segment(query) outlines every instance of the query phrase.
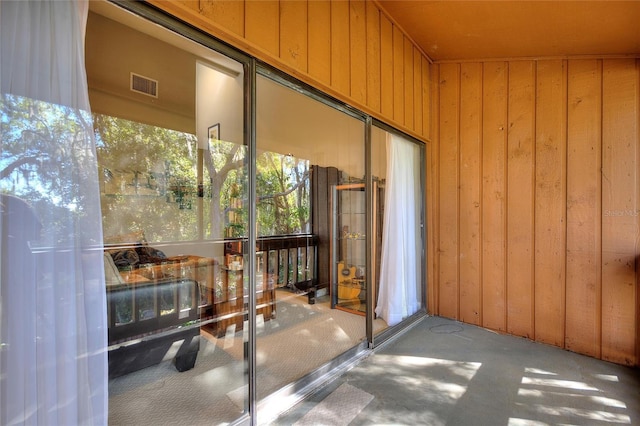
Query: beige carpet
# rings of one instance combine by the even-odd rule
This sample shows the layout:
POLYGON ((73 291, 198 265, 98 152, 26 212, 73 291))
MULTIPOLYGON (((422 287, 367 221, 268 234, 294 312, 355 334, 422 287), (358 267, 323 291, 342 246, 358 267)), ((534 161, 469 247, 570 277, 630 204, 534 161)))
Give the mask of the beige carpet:
MULTIPOLYGON (((202 331, 201 346, 195 368, 179 374, 169 361, 110 381, 109 420, 110 425, 177 425, 224 424, 234 420, 242 413, 247 391, 244 375, 245 367, 243 346, 247 339, 246 329, 235 333, 230 329, 225 337, 216 338, 202 331)), ((306 296, 296 295, 285 290, 278 290, 275 318, 268 321, 258 318, 257 337, 257 391, 259 400, 310 372, 356 345, 365 338, 365 317, 330 308, 327 302, 308 305, 306 296)), ((381 320, 376 320, 375 329, 382 329, 385 325, 381 320)))

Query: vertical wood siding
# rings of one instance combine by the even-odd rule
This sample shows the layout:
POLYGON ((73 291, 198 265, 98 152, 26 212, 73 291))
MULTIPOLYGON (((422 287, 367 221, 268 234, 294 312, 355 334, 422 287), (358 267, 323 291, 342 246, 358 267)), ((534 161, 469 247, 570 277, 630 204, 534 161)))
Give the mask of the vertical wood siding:
POLYGON ((565 259, 566 247, 566 180, 567 70, 566 61, 560 60, 540 62, 536 64, 535 155, 535 238, 534 275, 535 279, 534 312, 535 340, 557 346, 564 346, 564 335, 566 263, 565 259))
POLYGON ((330 38, 326 37, 326 28, 330 27, 331 23, 331 5, 329 0, 320 0, 316 1, 308 2, 308 50, 309 54, 308 67, 309 75, 321 83, 326 85, 330 85, 331 79, 331 47, 330 38))
POLYGON ((382 115, 393 120, 394 88, 393 80, 394 76, 393 37, 393 25, 387 16, 380 14, 381 58, 381 83, 380 87, 381 95, 381 107, 380 111, 382 115))
POLYGON ((374 111, 381 111, 381 19, 380 12, 372 2, 366 2, 366 75, 366 96, 367 94, 366 104, 374 111))
POLYGON ((602 157, 601 124, 602 87, 601 61, 595 60, 570 61, 568 67, 568 107, 567 144, 568 148, 567 165, 567 243, 566 260, 567 264, 566 289, 566 326, 565 344, 568 349, 596 357, 600 355, 601 317, 601 187, 601 161, 602 157))
POLYGON ((223 27, 231 33, 240 36, 244 36, 245 32, 245 17, 244 13, 245 9, 244 4, 235 0, 225 0, 219 1, 209 0, 180 2, 198 13, 210 17, 212 22, 223 27))
POLYGON ((491 62, 483 65, 483 87, 482 160, 482 182, 483 186, 482 203, 482 243, 483 247, 482 264, 482 305, 483 325, 494 330, 506 331, 506 194, 507 185, 506 176, 507 108, 508 68, 505 62, 491 62))
POLYGON ((460 282, 460 320, 471 324, 480 325, 482 321, 482 253, 481 249, 482 191, 482 113, 482 66, 477 63, 461 63, 460 78, 460 190, 459 198, 460 208, 468 213, 460 217, 460 282))
POLYGON ((640 363, 640 69, 637 59, 571 59, 433 64, 375 2, 359 0, 183 0, 176 2, 149 0, 153 5, 419 138, 438 142, 427 146, 428 312, 543 342, 618 363, 636 365, 640 363))
POLYGON ((634 60, 604 60, 602 66, 602 136, 602 213, 602 327, 602 358, 617 362, 632 363, 635 337, 633 323, 638 327, 638 304, 633 305, 637 293, 636 264, 640 234, 638 227, 640 207, 638 197, 640 182, 638 174, 640 169, 639 162, 640 151, 638 143, 639 118, 638 99, 639 86, 638 69, 634 60))
POLYGON ((423 140, 431 139, 430 61, 405 33, 375 2, 366 0, 183 0, 172 2, 160 0, 148 0, 150 4, 195 26, 226 42, 311 84, 350 104, 423 140))
POLYGON ((535 192, 534 181, 535 153, 534 149, 535 133, 535 83, 534 64, 529 61, 509 63, 508 78, 508 94, 507 105, 508 111, 507 134, 507 163, 506 180, 507 184, 506 213, 507 228, 506 232, 507 262, 506 268, 507 332, 531 338, 534 334, 533 308, 534 292, 534 200, 535 192))
POLYGON ((350 18, 349 25, 350 23, 350 70, 349 75, 351 83, 350 94, 351 92, 351 98, 360 104, 366 104, 367 100, 367 55, 366 8, 364 0, 351 0, 349 3, 350 7, 348 15, 350 18))
POLYGON ((268 53, 275 56, 281 54, 280 49, 280 29, 281 25, 279 4, 278 0, 263 0, 259 1, 247 1, 245 4, 244 17, 245 15, 245 37, 250 43, 259 45, 268 53), (253 25, 254 22, 261 22, 261 25, 253 25))
POLYGON ((160 0, 149 0, 150 4, 195 26, 232 45, 305 81, 354 106, 423 140, 429 140, 431 135, 430 61, 376 3, 368 0, 183 0, 172 2, 160 0))
MULTIPOLYGON (((439 180, 434 176, 438 176, 440 168, 438 162, 440 147, 439 143, 427 144, 426 152, 427 156, 426 169, 427 229, 427 312, 437 314, 439 311, 440 287, 438 278, 440 269, 439 257, 439 239, 440 235, 439 206, 438 202, 440 195, 439 180)), ((439 76, 439 67, 433 66, 430 71, 432 108, 433 115, 432 122, 432 136, 435 141, 439 140, 440 128, 440 112, 438 107, 440 103, 439 76)))
POLYGON ((434 64, 438 103, 435 153, 439 152, 436 188, 438 210, 435 264, 437 273, 430 294, 438 294, 438 301, 429 305, 434 313, 557 346, 621 364, 639 365, 638 346, 640 307, 638 260, 640 253, 640 62, 635 59, 552 60, 434 64))
POLYGON ((287 64, 304 72, 308 72, 308 28, 306 24, 308 17, 307 2, 287 2, 282 4, 280 10, 279 57, 287 64))
MULTIPOLYGON (((325 31, 324 36, 330 35, 331 44, 331 86, 338 92, 346 95, 350 95, 350 85, 351 81, 350 76, 351 69, 350 64, 350 14, 349 3, 341 0, 331 0, 331 17, 330 34, 325 31)), ((249 24, 252 26, 258 26, 261 24, 258 20, 249 24)))
POLYGON ((440 255, 438 303, 441 315, 454 318, 458 318, 459 286, 459 270, 458 265, 459 245, 459 198, 458 194, 459 178, 459 167, 451 167, 452 164, 459 164, 459 102, 460 98, 459 69, 458 64, 445 64, 440 67, 440 76, 439 83, 440 91, 439 114, 441 118, 439 133, 440 146, 439 153, 439 197, 437 201, 439 212, 439 236, 438 251, 440 255))

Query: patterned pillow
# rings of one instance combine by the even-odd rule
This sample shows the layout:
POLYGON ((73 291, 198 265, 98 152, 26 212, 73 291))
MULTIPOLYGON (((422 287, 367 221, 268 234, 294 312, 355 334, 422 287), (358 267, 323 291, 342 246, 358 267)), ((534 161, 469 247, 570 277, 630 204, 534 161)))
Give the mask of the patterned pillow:
POLYGON ((135 248, 138 255, 140 264, 147 264, 149 263, 158 264, 167 258, 164 252, 149 246, 139 246, 135 248))
POLYGON ((113 259, 114 264, 119 268, 117 269, 123 269, 129 267, 135 267, 140 261, 139 257, 137 253, 134 249, 123 249, 121 250, 117 250, 109 251, 109 253, 113 259))

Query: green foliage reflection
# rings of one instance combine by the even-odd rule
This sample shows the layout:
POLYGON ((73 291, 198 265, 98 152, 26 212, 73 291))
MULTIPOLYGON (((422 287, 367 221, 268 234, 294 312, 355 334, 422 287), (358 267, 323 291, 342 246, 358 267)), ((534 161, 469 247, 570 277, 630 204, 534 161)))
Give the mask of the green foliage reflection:
MULTIPOLYGON (((112 117, 94 115, 102 198, 103 224, 106 236, 142 230, 149 241, 177 241, 247 236, 247 214, 248 200, 247 191, 246 146, 223 140, 210 141, 209 149, 198 149, 197 137, 193 135, 112 117), (203 165, 198 173, 198 163, 203 165)), ((308 161, 272 152, 263 152, 257 157, 257 215, 259 236, 284 235, 310 232, 310 167, 308 161)))

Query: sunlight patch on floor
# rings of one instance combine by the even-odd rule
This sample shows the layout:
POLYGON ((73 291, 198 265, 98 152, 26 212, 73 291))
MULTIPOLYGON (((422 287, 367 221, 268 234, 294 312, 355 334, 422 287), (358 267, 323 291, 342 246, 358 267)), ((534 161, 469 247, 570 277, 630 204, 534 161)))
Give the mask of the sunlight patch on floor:
POLYGON ((581 419, 586 419, 592 421, 606 422, 618 424, 631 424, 631 419, 628 415, 603 411, 601 410, 592 410, 569 407, 553 407, 546 405, 535 405, 527 404, 527 408, 541 414, 556 416, 562 418, 573 417, 581 419))
POLYGON ((546 398, 552 400, 562 397, 563 398, 568 397, 574 399, 596 404, 600 406, 619 408, 627 408, 626 404, 622 401, 615 399, 597 395, 589 395, 573 393, 566 393, 533 389, 521 389, 518 390, 518 396, 530 398, 540 398, 538 399, 546 398))
POLYGON ((535 421, 527 419, 515 418, 510 418, 508 424, 508 426, 548 426, 548 423, 535 421))
POLYGON ((619 380, 618 376, 613 375, 601 374, 595 374, 594 377, 601 380, 612 382, 619 382, 619 380))
POLYGON ((466 378, 467 380, 471 380, 483 363, 477 362, 464 362, 433 358, 409 356, 387 356, 393 358, 393 361, 403 366, 435 367, 445 367, 455 374, 462 377, 466 378))
POLYGON ((557 373, 552 372, 536 368, 525 368, 525 373, 530 374, 549 375, 557 376, 557 373))
POLYGON ((582 390, 597 391, 598 389, 589 385, 587 383, 576 381, 568 380, 537 378, 528 377, 524 376, 522 380, 522 384, 527 385, 534 385, 564 388, 562 389, 582 390))
MULTIPOLYGON (((509 426, 516 426, 522 424, 535 424, 523 418, 529 416, 535 418, 544 418, 548 421, 564 423, 569 419, 569 423, 583 424, 585 421, 589 423, 625 425, 631 423, 631 417, 626 414, 627 404, 623 401, 616 398, 605 396, 605 390, 583 380, 590 380, 580 374, 579 380, 573 380, 569 378, 559 378, 560 374, 534 368, 525 368, 525 374, 521 381, 521 386, 518 390, 518 401, 515 405, 518 414, 510 419, 509 426)), ((608 383, 617 383, 618 379, 616 375, 594 374, 590 376, 608 383)))
POLYGON ((415 387, 426 387, 434 391, 436 395, 445 396, 452 403, 462 397, 467 390, 468 384, 473 378, 482 365, 480 362, 464 362, 433 358, 410 356, 386 355, 376 355, 380 365, 387 365, 401 368, 418 368, 421 372, 420 376, 397 376, 397 380, 401 380, 404 385, 415 387), (451 376, 458 377, 465 381, 465 384, 451 382, 451 376), (430 377, 430 369, 434 371, 430 377), (446 369, 446 375, 442 372, 446 369))

